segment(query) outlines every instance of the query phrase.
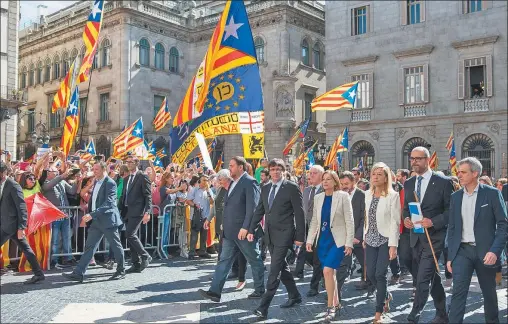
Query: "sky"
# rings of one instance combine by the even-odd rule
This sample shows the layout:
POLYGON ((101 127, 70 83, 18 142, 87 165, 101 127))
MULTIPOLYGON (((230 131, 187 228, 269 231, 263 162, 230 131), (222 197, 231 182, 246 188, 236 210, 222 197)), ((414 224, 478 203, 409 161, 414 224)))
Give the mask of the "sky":
POLYGON ((25 24, 30 22, 30 20, 35 21, 37 20, 37 5, 43 5, 47 6, 46 14, 50 14, 55 12, 68 6, 77 1, 72 0, 70 1, 40 1, 22 0, 20 4, 21 8, 21 13, 20 28, 23 28, 25 24))

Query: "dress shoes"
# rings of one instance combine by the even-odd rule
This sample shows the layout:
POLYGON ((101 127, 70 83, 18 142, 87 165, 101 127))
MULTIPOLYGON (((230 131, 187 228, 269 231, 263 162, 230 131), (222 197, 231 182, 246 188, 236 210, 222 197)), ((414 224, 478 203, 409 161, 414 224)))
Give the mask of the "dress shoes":
POLYGON ((293 276, 295 280, 302 280, 304 279, 304 275, 303 272, 299 272, 301 273, 293 273, 293 276))
POLYGON ((141 266, 138 264, 134 264, 124 272, 128 273, 126 274, 135 273, 141 273, 141 266))
POLYGON ((306 295, 308 297, 313 297, 318 295, 318 291, 316 290, 311 289, 311 290, 308 291, 306 295))
POLYGON ((251 293, 249 296, 248 294, 248 299, 258 299, 262 298, 263 294, 263 293, 258 292, 255 292, 251 293))
POLYGON ((220 302, 221 296, 217 294, 210 291, 204 291, 203 289, 199 289, 198 291, 201 295, 201 296, 205 298, 213 301, 214 302, 220 302))
POLYGON ((436 315, 430 323, 435 324, 448 324, 449 322, 448 316, 447 315, 443 316, 436 315))
POLYGON ((45 276, 43 274, 41 275, 35 275, 31 278, 24 282, 24 284, 34 284, 38 282, 44 281, 45 280, 45 276))
POLYGON ((257 315, 257 320, 262 321, 262 320, 266 320, 267 318, 267 313, 260 311, 262 310, 257 309, 253 311, 253 313, 256 317, 257 315))
POLYGON ((151 261, 152 261, 152 257, 149 256, 141 262, 140 267, 140 272, 147 268, 151 261))
POLYGON ((360 281, 356 286, 355 284, 355 288, 358 290, 363 290, 367 289, 369 285, 368 285, 366 281, 360 281))
POLYGON ((292 298, 294 299, 290 299, 285 303, 280 305, 280 308, 290 308, 296 305, 301 303, 302 301, 302 299, 300 298, 292 298))
POLYGON ((83 283, 84 277, 81 275, 73 273, 62 273, 62 276, 68 279, 76 282, 83 283))
POLYGON ((117 271, 107 280, 117 280, 124 279, 126 276, 126 271, 117 271))

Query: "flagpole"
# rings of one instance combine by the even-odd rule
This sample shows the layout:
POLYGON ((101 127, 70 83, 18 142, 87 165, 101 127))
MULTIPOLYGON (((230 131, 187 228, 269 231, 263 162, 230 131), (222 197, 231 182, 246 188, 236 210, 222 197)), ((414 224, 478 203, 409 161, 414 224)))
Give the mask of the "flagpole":
MULTIPOLYGON (((86 98, 87 98, 86 110, 84 112, 84 116, 86 116, 88 108, 88 100, 90 89, 91 82, 93 71, 95 69, 92 69, 93 65, 93 63, 91 68, 90 66, 90 72, 88 85, 87 94, 86 98)), ((81 145, 82 135, 83 135, 84 123, 83 123, 81 127, 81 130, 79 138, 79 142, 81 145)), ((95 59, 95 55, 97 55, 97 51, 95 51, 93 59, 93 62, 95 59)), ((78 71, 78 77, 79 75, 79 69, 78 71)), ((81 66, 80 67, 81 69, 81 66)), ((79 99, 78 100, 79 102, 79 99)), ((100 106, 100 103, 99 104, 100 106)))

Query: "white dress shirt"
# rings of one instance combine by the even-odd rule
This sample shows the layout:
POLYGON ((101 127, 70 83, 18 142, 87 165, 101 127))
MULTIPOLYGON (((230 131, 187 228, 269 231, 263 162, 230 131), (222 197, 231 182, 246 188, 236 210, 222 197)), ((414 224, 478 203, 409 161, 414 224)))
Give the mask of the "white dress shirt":
MULTIPOLYGON (((432 170, 430 169, 428 169, 425 173, 421 175, 423 178, 421 181, 420 201, 421 202, 423 201, 426 191, 427 188, 429 184, 430 180, 432 176, 432 170)), ((415 192, 417 191, 418 183, 418 179, 419 175, 416 176, 415 188, 415 192)))
POLYGON ((234 188, 242 177, 244 176, 246 172, 244 170, 244 173, 234 181, 231 183, 228 193, 228 198, 229 196, 232 192, 234 188))
POLYGON ((93 190, 92 197, 92 208, 91 210, 92 212, 96 210, 96 199, 99 191, 105 178, 100 179, 102 180, 97 180, 93 190))
MULTIPOLYGON (((275 198, 282 184, 283 180, 283 178, 281 178, 282 179, 277 182, 278 183, 273 183, 272 181, 272 186, 270 190, 268 198, 269 196, 270 198, 270 195, 272 191, 273 190, 275 185, 276 185, 276 187, 274 196, 275 198)), ((316 190, 317 192, 317 188, 316 186, 316 190)))
POLYGON ((3 194, 3 191, 6 181, 7 180, 3 181, 4 182, 0 183, 0 200, 3 194))
POLYGON ((476 202, 479 188, 479 183, 472 193, 468 193, 464 186, 463 199, 461 208, 462 222, 462 235, 461 242, 470 243, 475 243, 474 226, 474 218, 476 202))
POLYGON ((317 194, 321 187, 321 184, 319 184, 315 186, 311 186, 309 193, 309 202, 311 197, 312 191, 312 187, 316 188, 315 189, 315 195, 317 194))
POLYGON ((351 201, 356 191, 356 187, 352 188, 354 189, 349 193, 349 197, 351 201))

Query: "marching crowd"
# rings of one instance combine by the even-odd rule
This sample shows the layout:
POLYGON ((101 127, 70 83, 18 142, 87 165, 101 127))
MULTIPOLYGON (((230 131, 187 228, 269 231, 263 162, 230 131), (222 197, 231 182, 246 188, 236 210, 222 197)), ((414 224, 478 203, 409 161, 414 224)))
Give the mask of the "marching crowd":
POLYGON ((96 263, 94 255, 103 237, 108 241, 110 253, 104 265, 109 269, 117 268, 110 280, 123 279, 127 274, 143 272, 153 259, 138 236, 139 229, 152 220, 152 205, 159 206, 161 212, 167 205, 190 206, 190 240, 188 258, 211 258, 206 242, 210 225, 214 221, 219 256, 209 289, 198 290, 204 298, 220 303, 223 288, 228 278, 238 278, 237 289, 244 289, 247 264, 251 266, 254 290, 247 298, 260 300, 254 314, 261 320, 267 318, 269 307, 281 281, 287 289, 288 299, 281 308, 293 307, 302 302, 302 296, 294 281, 303 279, 304 264, 312 265, 312 276, 306 297, 318 296, 322 280, 327 294, 326 322, 333 321, 342 309, 342 288, 355 266, 354 257, 360 266, 361 280, 356 288, 375 296, 374 323, 382 322, 382 314, 389 311, 392 297, 387 284, 397 282, 402 276, 412 275, 412 306, 407 322, 417 323, 431 294, 436 311, 433 323, 459 323, 463 321, 469 285, 475 271, 483 296, 486 323, 499 323, 499 316, 496 286, 501 279, 501 264, 506 261, 508 184, 501 178, 494 185, 490 178, 482 175, 482 165, 476 158, 466 158, 458 162, 458 177, 448 177, 429 168, 430 153, 426 148, 417 147, 410 153, 411 171, 403 169, 394 172, 383 162, 373 164, 367 181, 359 169, 337 173, 317 165, 311 166, 304 179, 296 179, 282 159, 262 160, 255 170, 243 157, 232 157, 227 168, 216 171, 194 165, 184 168, 171 164, 165 169, 151 165, 141 172, 139 158, 128 155, 125 160, 88 159, 68 162, 61 152, 48 152, 30 165, 0 163, 0 246, 10 239, 22 250, 35 275, 26 283, 34 283, 45 279, 35 253, 26 240, 27 210, 24 199, 38 192, 62 211, 71 206, 80 206, 78 219, 67 217, 52 222, 51 263, 58 268, 73 268, 72 272, 62 274, 71 281, 83 282, 87 266, 96 263), (78 262, 72 255, 71 237, 78 227, 86 229, 86 241, 78 262), (438 263, 443 254, 446 278, 453 280, 451 303, 448 308, 438 263), (132 265, 126 270, 122 237, 127 240, 132 265), (417 221, 409 207, 418 202, 422 217, 417 221), (263 266, 268 251, 270 256, 269 270, 263 266), (291 261, 295 263, 294 271, 289 270, 291 261), (392 274, 388 280, 388 267, 392 274))

